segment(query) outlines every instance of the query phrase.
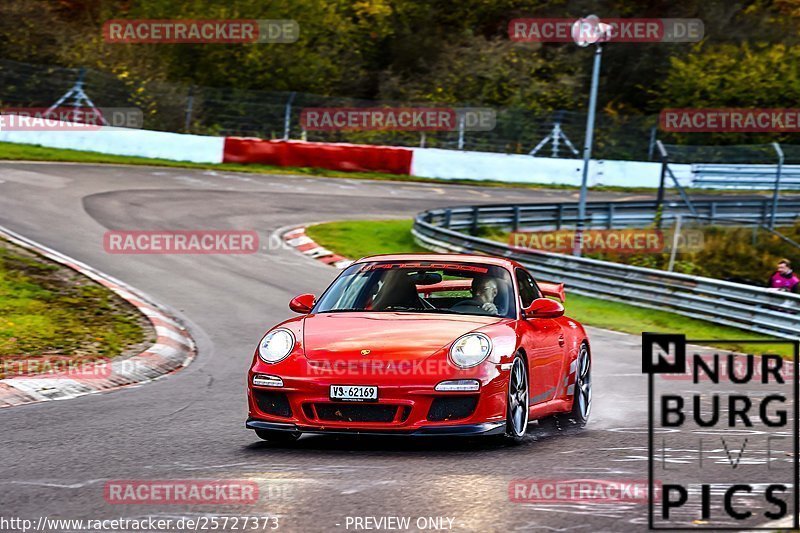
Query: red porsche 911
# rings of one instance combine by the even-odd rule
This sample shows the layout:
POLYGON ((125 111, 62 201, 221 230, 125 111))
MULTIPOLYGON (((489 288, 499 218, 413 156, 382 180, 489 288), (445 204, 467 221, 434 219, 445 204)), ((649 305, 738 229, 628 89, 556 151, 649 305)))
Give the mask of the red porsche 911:
POLYGON ((588 338, 581 324, 565 316, 563 284, 537 283, 524 267, 512 260, 470 255, 406 254, 365 257, 346 268, 319 298, 309 293, 294 298, 288 306, 301 315, 283 322, 267 332, 256 349, 248 376, 249 428, 266 441, 291 441, 305 433, 360 433, 415 436, 502 435, 517 443, 524 437, 530 420, 546 419, 574 426, 585 426, 591 410, 591 358, 588 338))

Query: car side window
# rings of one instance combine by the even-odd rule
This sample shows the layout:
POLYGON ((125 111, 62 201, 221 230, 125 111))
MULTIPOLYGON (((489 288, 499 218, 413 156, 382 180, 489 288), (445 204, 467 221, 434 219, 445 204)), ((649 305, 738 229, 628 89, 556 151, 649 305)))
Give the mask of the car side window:
POLYGON ((537 287, 531 276, 528 273, 521 269, 517 269, 515 274, 516 274, 517 281, 519 288, 521 304, 522 309, 530 306, 535 299, 539 298, 539 292, 537 287))

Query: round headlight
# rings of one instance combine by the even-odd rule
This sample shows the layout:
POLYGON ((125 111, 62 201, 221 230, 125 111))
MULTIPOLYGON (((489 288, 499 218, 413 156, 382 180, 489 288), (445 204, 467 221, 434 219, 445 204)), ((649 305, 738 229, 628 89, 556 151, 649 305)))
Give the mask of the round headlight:
POLYGON ((488 336, 480 333, 471 333, 458 338, 451 347, 450 352, 450 360, 457 366, 461 368, 469 368, 477 365, 484 361, 489 355, 492 349, 492 343, 488 336))
POLYGON ((291 331, 284 329, 277 329, 266 334, 259 344, 259 355, 262 360, 267 363, 276 363, 287 357, 291 352, 295 344, 295 338, 291 331))

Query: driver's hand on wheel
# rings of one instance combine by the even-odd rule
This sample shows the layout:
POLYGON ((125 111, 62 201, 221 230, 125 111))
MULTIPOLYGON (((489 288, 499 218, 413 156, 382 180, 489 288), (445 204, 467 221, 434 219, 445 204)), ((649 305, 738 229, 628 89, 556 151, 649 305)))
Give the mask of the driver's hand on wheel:
POLYGON ((483 310, 492 314, 497 314, 498 312, 497 306, 493 303, 489 302, 485 303, 481 306, 483 310))

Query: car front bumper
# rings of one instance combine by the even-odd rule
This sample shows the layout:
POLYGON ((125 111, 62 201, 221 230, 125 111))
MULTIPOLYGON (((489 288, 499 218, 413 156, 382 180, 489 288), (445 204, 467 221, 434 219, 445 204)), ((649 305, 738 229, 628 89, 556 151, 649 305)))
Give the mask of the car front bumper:
POLYGON ((306 427, 291 423, 268 422, 259 420, 247 419, 246 428, 254 430, 263 430, 287 432, 297 432, 319 434, 358 435, 391 436, 427 437, 444 436, 478 436, 499 435, 505 433, 505 422, 489 422, 477 424, 434 426, 424 427, 409 431, 395 430, 390 431, 374 429, 349 429, 336 427, 322 428, 310 426, 306 427))
MULTIPOLYGON (((257 363, 250 371, 248 391, 248 427, 252 429, 268 429, 320 433, 357 433, 411 435, 471 435, 504 430, 506 419, 507 388, 509 371, 500 364, 488 363, 463 372, 452 370, 414 375, 372 374, 365 376, 360 375, 312 372, 304 366, 283 369, 269 368, 257 363), (378 386, 378 400, 359 402, 346 402, 330 399, 329 394, 330 385, 361 385, 378 386), (455 379, 472 379, 481 383, 478 391, 438 391, 434 388, 440 382, 455 379), (283 386, 259 386, 252 383, 253 375, 264 372, 280 376, 283 386)), ((305 364, 300 359, 295 365, 305 364)))

